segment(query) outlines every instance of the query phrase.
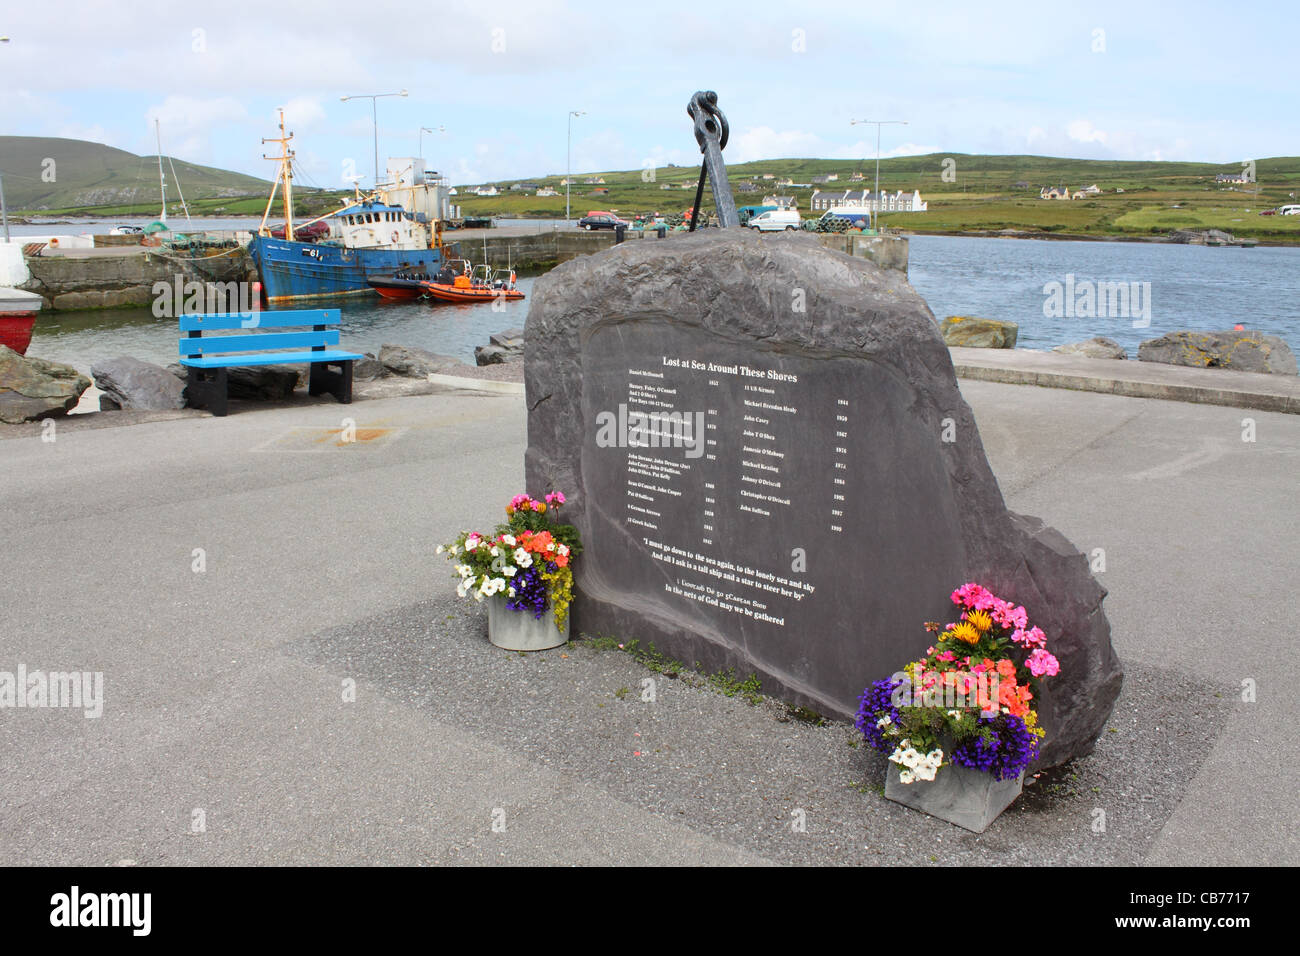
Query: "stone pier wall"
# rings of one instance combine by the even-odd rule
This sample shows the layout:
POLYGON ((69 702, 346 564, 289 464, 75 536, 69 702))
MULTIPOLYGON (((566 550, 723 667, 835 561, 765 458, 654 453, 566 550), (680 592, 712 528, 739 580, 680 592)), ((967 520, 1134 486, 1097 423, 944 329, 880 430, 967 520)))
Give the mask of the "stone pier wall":
POLYGON ((140 250, 120 253, 89 256, 36 256, 27 258, 26 263, 32 277, 19 287, 43 296, 47 310, 65 311, 150 305, 153 300, 153 285, 158 282, 173 283, 178 274, 185 281, 191 279, 219 282, 245 280, 256 271, 243 249, 234 255, 193 261, 170 258, 157 251, 140 250))

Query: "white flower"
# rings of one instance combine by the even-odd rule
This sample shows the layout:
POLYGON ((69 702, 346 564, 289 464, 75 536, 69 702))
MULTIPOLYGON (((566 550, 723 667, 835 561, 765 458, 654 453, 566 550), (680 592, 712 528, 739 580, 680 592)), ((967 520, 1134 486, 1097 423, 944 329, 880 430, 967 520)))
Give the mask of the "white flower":
POLYGON ((882 729, 888 726, 892 723, 891 717, 887 714, 876 722, 877 729, 882 729))
POLYGON ((553 541, 552 543, 548 544, 547 549, 549 551, 556 551, 556 545, 553 541))
POLYGON ((516 546, 517 542, 514 536, 508 534, 503 536, 502 541, 504 544, 512 548, 516 546))
POLYGON ((516 596, 516 589, 513 587, 509 587, 507 591, 507 595, 512 598, 516 596))
POLYGON ((910 769, 915 769, 922 762, 922 757, 920 753, 913 748, 909 747, 902 754, 901 762, 910 769))
POLYGON ((563 544, 559 544, 557 549, 557 553, 561 555, 569 555, 569 547, 563 544))
POLYGON ((446 549, 442 544, 436 547, 435 553, 440 555, 444 553, 446 549))
POLYGON ((513 577, 517 573, 518 569, 513 566, 507 566, 502 569, 503 574, 508 577, 513 577))
POLYGON ((500 592, 506 588, 507 584, 506 580, 499 577, 492 580, 494 591, 494 593, 500 592))
POLYGON ((953 710, 946 711, 948 716, 954 719, 960 719, 961 715, 959 711, 953 710))
POLYGON ((901 783, 906 784, 910 784, 914 781, 915 777, 912 771, 908 770, 900 770, 899 777, 901 783))
POLYGON ((457 585, 457 593, 459 597, 466 597, 470 587, 470 582, 464 581, 457 585))
POLYGON ((516 564, 523 568, 527 568, 531 566, 533 562, 530 554, 522 548, 517 548, 513 555, 516 564))
POLYGON ((944 756, 942 749, 935 748, 926 755, 927 760, 936 767, 941 766, 944 756))
POLYGON ((475 550, 479 545, 481 543, 479 538, 475 537, 471 537, 466 540, 466 550, 468 551, 475 550))
POLYGON ((493 546, 490 551, 490 554, 494 557, 500 556, 501 552, 498 546, 493 546))
POLYGON ((936 773, 935 768, 927 764, 918 767, 915 772, 917 778, 926 781, 934 781, 936 773))

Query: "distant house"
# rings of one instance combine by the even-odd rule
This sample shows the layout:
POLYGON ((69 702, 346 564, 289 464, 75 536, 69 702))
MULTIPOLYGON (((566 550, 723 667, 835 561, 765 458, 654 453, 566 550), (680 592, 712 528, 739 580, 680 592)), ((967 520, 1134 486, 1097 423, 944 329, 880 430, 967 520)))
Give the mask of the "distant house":
POLYGON ((1093 184, 1084 188, 1082 192, 1087 195, 1098 195, 1104 191, 1095 184, 1093 184))
POLYGON ((1216 184, 1244 184, 1250 181, 1241 173, 1227 173, 1225 174, 1217 174, 1215 180, 1216 184))
POLYGON ((597 176, 595 177, 588 177, 584 180, 584 184, 593 185, 603 185, 607 181, 602 177, 597 176))
POLYGON ((448 195, 458 195, 458 191, 456 187, 451 187, 448 191, 448 195))
POLYGON ((1073 200, 1081 200, 1087 198, 1087 194, 1082 190, 1077 190, 1072 193, 1070 198, 1073 200))
POLYGON ((797 201, 795 197, 786 195, 766 195, 762 201, 762 205, 771 205, 783 209, 790 209, 797 208, 797 201))
POLYGON ((837 181, 839 178, 838 174, 819 174, 811 177, 811 184, 816 185, 823 185, 832 182, 837 181))
POLYGON ((478 196, 495 196, 499 194, 499 190, 492 184, 487 186, 477 186, 468 191, 478 196))
POLYGON ((666 183, 660 185, 660 190, 670 190, 673 185, 666 183))
POLYGON ((537 189, 535 195, 538 197, 554 197, 559 195, 557 191, 553 188, 548 186, 537 189))
POLYGON ((793 185, 793 180, 787 177, 777 179, 775 183, 775 187, 787 187, 793 185))
POLYGON ((771 180, 775 179, 775 174, 765 173, 761 176, 763 180, 771 180))
POLYGON ((1040 198, 1046 200, 1070 200, 1071 196, 1070 190, 1066 187, 1043 187, 1040 191, 1040 198))
POLYGON ((510 186, 510 191, 523 192, 533 192, 540 188, 538 184, 529 182, 521 182, 519 183, 515 183, 510 186))
POLYGON ((928 203, 922 200, 918 191, 904 192, 900 190, 892 194, 882 190, 878 193, 868 190, 823 191, 818 190, 813 193, 810 203, 810 209, 814 211, 825 211, 842 207, 864 207, 876 212, 928 212, 928 203))
POLYGON ((758 187, 755 183, 746 181, 738 184, 736 188, 736 192, 749 193, 758 191, 758 187))
POLYGON ((850 181, 861 182, 859 181, 864 181, 865 177, 864 173, 860 171, 851 174, 850 181))

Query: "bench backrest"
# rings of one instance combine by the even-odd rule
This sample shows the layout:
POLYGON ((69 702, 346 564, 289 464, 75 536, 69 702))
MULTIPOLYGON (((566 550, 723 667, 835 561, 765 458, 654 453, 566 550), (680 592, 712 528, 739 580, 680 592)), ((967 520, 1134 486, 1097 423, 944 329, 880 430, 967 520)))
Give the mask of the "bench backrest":
POLYGON ((339 330, 325 327, 341 323, 340 309, 306 310, 261 311, 238 313, 205 313, 183 314, 179 317, 179 329, 187 335, 179 340, 179 354, 183 357, 243 352, 308 348, 318 350, 340 343, 339 330), (231 331, 236 330, 250 334, 210 335, 204 333, 231 331), (300 330, 287 332, 264 332, 256 330, 296 328, 300 330))

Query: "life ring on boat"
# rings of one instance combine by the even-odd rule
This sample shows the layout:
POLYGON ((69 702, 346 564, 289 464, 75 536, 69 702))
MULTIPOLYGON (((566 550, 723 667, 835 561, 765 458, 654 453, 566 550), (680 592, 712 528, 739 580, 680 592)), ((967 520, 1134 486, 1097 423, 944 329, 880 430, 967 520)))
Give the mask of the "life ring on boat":
POLYGON ((396 244, 399 240, 399 232, 395 230, 392 233, 392 242, 396 244))

